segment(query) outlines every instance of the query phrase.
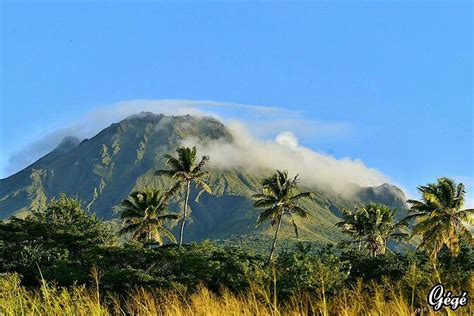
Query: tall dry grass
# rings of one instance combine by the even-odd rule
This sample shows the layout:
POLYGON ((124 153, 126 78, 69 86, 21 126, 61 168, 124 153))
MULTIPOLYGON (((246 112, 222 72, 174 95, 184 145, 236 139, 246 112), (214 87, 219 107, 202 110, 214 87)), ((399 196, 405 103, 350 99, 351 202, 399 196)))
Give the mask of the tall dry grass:
MULTIPOLYGON (((192 294, 182 293, 178 291, 150 290, 140 288, 130 292, 128 296, 124 298, 110 293, 101 293, 98 286, 92 287, 76 286, 69 288, 60 288, 46 282, 42 283, 41 287, 34 289, 27 289, 21 285, 19 276, 15 274, 0 275, 0 315, 82 315, 86 316, 113 315, 214 315, 218 316, 231 315, 340 315, 348 316, 357 315, 413 315, 414 311, 411 305, 410 297, 406 297, 398 284, 370 284, 370 292, 361 282, 352 288, 344 290, 335 297, 327 298, 317 293, 309 294, 293 298, 286 302, 280 302, 275 305, 275 301, 269 291, 265 289, 254 287, 242 295, 236 295, 226 290, 222 290, 218 295, 202 287, 192 294)), ((469 306, 461 308, 455 313, 448 313, 459 315, 473 315, 472 302, 469 306)), ((434 315, 428 309, 422 315, 434 315)), ((100 278, 96 275, 97 286, 100 278)))

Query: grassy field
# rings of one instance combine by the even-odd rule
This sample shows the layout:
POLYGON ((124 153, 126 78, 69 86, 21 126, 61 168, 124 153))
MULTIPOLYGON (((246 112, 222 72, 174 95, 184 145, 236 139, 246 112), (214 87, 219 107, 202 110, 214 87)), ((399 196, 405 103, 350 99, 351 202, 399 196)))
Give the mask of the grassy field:
MULTIPOLYGON (((190 315, 345 315, 413 315, 414 311, 410 303, 412 298, 406 297, 397 283, 375 284, 364 285, 360 282, 353 288, 343 290, 336 296, 328 298, 320 293, 313 293, 295 297, 285 302, 276 302, 268 289, 253 287, 243 295, 236 295, 224 289, 218 295, 202 287, 192 294, 179 292, 179 290, 169 291, 138 288, 130 292, 124 298, 110 293, 101 293, 97 282, 96 287, 75 286, 67 288, 57 287, 50 283, 44 282, 40 288, 28 289, 20 285, 20 277, 15 274, 5 274, 0 277, 0 314, 5 315, 190 315)), ((437 314, 474 315, 473 303, 454 312, 444 311, 437 314)), ((434 315, 434 313, 428 308, 419 315, 434 315)))

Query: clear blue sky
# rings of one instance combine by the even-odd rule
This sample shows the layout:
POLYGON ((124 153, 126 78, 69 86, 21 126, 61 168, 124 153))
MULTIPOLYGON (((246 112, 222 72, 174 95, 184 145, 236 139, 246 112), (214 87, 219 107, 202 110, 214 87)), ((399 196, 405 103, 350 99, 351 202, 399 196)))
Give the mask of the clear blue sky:
POLYGON ((78 2, 73 4, 1 1, 1 177, 6 177, 5 165, 10 155, 24 146, 38 134, 92 110, 97 106, 132 99, 182 99, 211 100, 281 107, 300 111, 314 120, 348 123, 352 126, 350 133, 333 141, 303 138, 304 145, 340 156, 348 156, 361 159, 368 165, 384 172, 410 190, 443 175, 473 179, 473 5, 469 2, 454 2, 330 3, 247 3, 225 2, 218 3, 78 2))

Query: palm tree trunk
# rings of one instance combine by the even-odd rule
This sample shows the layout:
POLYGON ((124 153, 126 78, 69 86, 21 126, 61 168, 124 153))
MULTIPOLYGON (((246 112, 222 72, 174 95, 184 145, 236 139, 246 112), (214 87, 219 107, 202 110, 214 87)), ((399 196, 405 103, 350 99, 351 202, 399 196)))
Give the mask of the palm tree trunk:
POLYGON ((151 242, 151 227, 152 226, 148 225, 148 231, 147 233, 148 237, 147 235, 148 242, 148 246, 151 250, 152 247, 151 242))
POLYGON ((381 254, 385 254, 386 252, 387 246, 387 242, 388 241, 384 240, 383 245, 381 250, 381 254))
POLYGON ((269 263, 271 263, 272 262, 275 249, 278 235, 280 228, 282 219, 282 215, 281 215, 278 221, 278 223, 274 238, 270 254, 269 259, 269 263))
POLYGON ((186 186, 185 198, 184 211, 180 229, 180 231, 179 246, 181 247, 183 241, 184 229, 186 219, 187 215, 187 212, 190 189, 190 181, 187 181, 186 186))

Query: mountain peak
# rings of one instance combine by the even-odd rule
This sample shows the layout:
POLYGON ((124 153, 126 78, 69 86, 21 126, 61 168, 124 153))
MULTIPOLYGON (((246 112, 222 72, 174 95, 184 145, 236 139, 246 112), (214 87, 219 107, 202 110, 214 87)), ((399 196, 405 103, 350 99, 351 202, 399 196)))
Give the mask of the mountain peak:
POLYGON ((59 152, 64 153, 68 152, 77 147, 80 143, 80 139, 76 138, 78 137, 71 136, 68 136, 64 137, 60 144, 54 149, 55 152, 59 152))
POLYGON ((389 192, 395 195, 403 196, 404 199, 404 194, 402 190, 396 186, 388 183, 385 183, 379 186, 375 187, 374 186, 374 190, 380 193, 383 192, 389 192))
POLYGON ((190 114, 180 115, 171 115, 159 114, 147 111, 142 111, 142 112, 135 114, 129 116, 122 120, 118 124, 124 123, 125 124, 129 123, 136 124, 146 123, 159 124, 163 124, 167 125, 172 124, 188 123, 195 124, 200 122, 203 123, 217 124, 224 128, 226 127, 218 120, 210 116, 195 116, 190 114))
POLYGON ((139 119, 137 120, 143 119, 141 120, 158 119, 163 117, 166 115, 161 114, 157 114, 152 112, 146 111, 142 111, 142 112, 135 114, 133 114, 125 118, 124 120, 134 120, 139 119))
MULTIPOLYGON (((406 197, 404 193, 401 189, 396 186, 386 183, 383 184, 378 186, 372 187, 365 187, 360 189, 357 195, 364 203, 375 202, 388 205, 399 210, 407 210, 406 197)), ((402 216, 402 213, 399 213, 398 217, 402 216)))

